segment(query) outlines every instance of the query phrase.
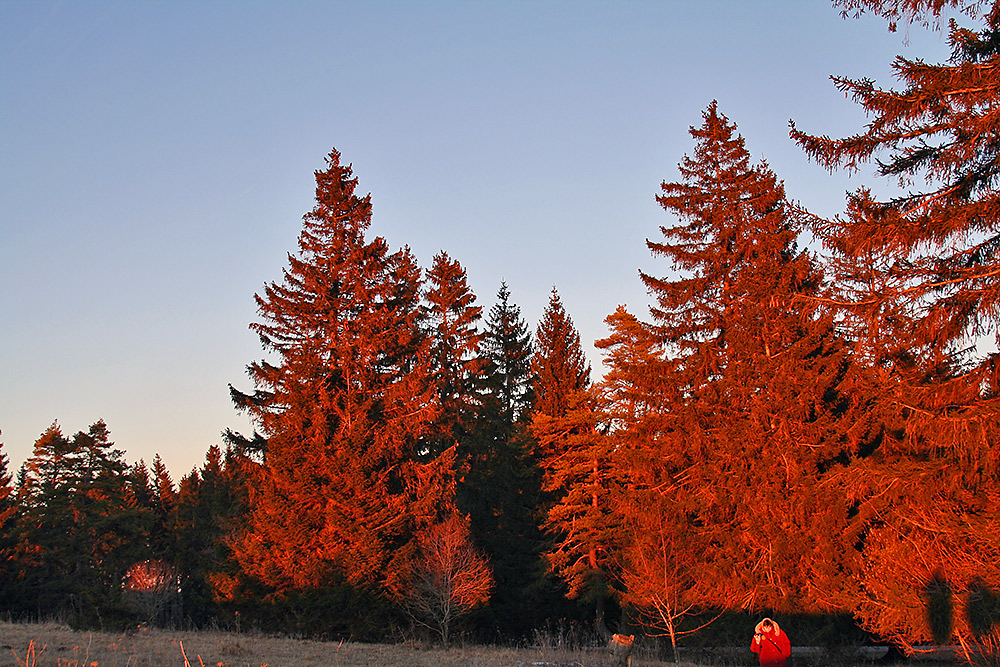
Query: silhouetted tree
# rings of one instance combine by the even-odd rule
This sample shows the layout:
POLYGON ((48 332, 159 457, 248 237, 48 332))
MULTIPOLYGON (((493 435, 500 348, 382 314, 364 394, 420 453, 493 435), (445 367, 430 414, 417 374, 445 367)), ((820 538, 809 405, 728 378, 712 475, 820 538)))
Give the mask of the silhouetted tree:
POLYGON ((159 475, 159 503, 170 503, 170 523, 175 541, 173 545, 173 563, 181 583, 183 613, 188 621, 200 626, 210 620, 224 618, 247 602, 253 593, 234 550, 246 528, 249 509, 249 489, 256 479, 257 466, 234 448, 224 450, 212 445, 207 452, 204 464, 183 477, 176 495, 165 485, 163 476, 159 475))
POLYGON ((475 542, 489 560, 496 580, 496 589, 489 606, 494 631, 506 635, 521 635, 531 629, 540 612, 537 603, 544 571, 540 556, 541 540, 537 516, 539 473, 531 454, 532 449, 526 423, 531 402, 531 337, 519 307, 511 301, 508 286, 502 283, 497 295, 497 301, 489 312, 480 348, 480 358, 483 365, 482 385, 479 392, 480 403, 468 473, 459 489, 460 507, 471 517, 471 529, 475 542))
POLYGON ((122 452, 114 448, 104 421, 98 421, 85 431, 66 439, 56 423, 49 427, 36 442, 32 456, 28 459, 22 497, 25 506, 23 520, 17 522, 15 533, 18 576, 14 594, 20 601, 19 612, 72 614, 78 623, 96 623, 103 617, 110 621, 120 609, 121 578, 131 564, 147 556, 149 515, 132 501, 138 491, 128 475, 122 452))
POLYGON ((16 489, 12 482, 12 477, 9 471, 9 458, 3 450, 3 443, 0 441, 0 609, 8 609, 13 601, 10 597, 10 593, 15 587, 14 579, 15 573, 13 562, 15 556, 13 535, 14 531, 14 523, 17 517, 19 506, 16 489))

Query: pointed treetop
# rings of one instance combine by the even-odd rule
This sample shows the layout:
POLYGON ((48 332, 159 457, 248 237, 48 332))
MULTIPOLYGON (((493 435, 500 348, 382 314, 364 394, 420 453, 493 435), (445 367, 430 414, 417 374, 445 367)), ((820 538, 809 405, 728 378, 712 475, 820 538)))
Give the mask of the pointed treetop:
POLYGON ((590 367, 583 350, 579 333, 561 301, 557 289, 553 286, 548 304, 536 329, 534 353, 532 357, 532 371, 534 375, 535 402, 534 410, 552 416, 560 416, 566 412, 573 394, 586 389, 590 382, 590 367))

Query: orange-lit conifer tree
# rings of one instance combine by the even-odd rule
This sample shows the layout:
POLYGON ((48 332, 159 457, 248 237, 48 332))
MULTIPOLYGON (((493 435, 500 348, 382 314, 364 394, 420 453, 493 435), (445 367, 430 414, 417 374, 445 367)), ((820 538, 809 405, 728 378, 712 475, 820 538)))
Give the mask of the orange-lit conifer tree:
MULTIPOLYGON (((998 429, 998 356, 979 352, 974 345, 979 338, 996 334, 1000 309, 1000 227, 998 223, 1000 159, 1000 41, 1000 3, 963 3, 940 0, 844 0, 844 7, 874 12, 888 19, 934 23, 945 6, 986 8, 979 31, 950 25, 951 60, 940 65, 900 57, 892 64, 903 90, 882 90, 869 80, 835 79, 836 85, 864 108, 871 119, 863 132, 843 139, 813 136, 792 127, 792 135, 813 159, 827 168, 856 170, 867 161, 878 161, 878 175, 896 181, 910 192, 883 202, 865 188, 849 196, 847 215, 818 226, 832 254, 838 293, 834 297, 870 368, 871 410, 880 425, 865 438, 856 461, 839 477, 840 492, 850 503, 862 561, 856 594, 844 602, 868 629, 906 644, 935 639, 928 619, 928 590, 946 588, 959 599, 1000 587, 1000 552, 996 440, 998 429)), ((959 639, 975 634, 960 614, 952 626, 959 639)))
POLYGON ((536 441, 535 454, 542 472, 544 527, 550 534, 552 543, 547 555, 554 570, 566 584, 568 596, 594 603, 597 613, 597 621, 603 629, 607 580, 608 536, 613 533, 608 494, 608 477, 611 471, 607 449, 609 444, 601 429, 597 395, 590 392, 590 369, 576 328, 554 287, 546 308, 536 330, 532 367, 534 376, 535 398, 530 429, 536 441))
MULTIPOLYGON (((848 350, 835 334, 833 319, 808 298, 818 293, 822 277, 810 255, 797 249, 800 217, 784 196, 783 186, 765 164, 752 165, 742 137, 713 102, 704 113, 702 126, 690 128, 696 149, 679 164, 682 181, 663 184, 658 202, 679 219, 676 225, 661 227, 664 242, 647 241, 652 254, 670 259, 677 273, 666 279, 640 273, 655 302, 652 324, 642 323, 622 309, 609 319, 612 335, 598 344, 608 350, 609 373, 605 382, 620 463, 628 473, 629 487, 621 504, 628 534, 655 534, 666 529, 674 538, 669 547, 686 551, 667 558, 685 567, 677 573, 687 585, 676 607, 686 609, 688 600, 719 608, 809 609, 823 597, 816 589, 843 585, 837 578, 840 562, 829 568, 828 529, 846 526, 846 516, 829 503, 819 480, 847 448, 841 438, 844 415, 852 404, 841 388, 849 368, 848 350), (650 501, 664 504, 662 511, 639 511, 650 501), (678 522, 664 529, 663 521, 678 522)), ((647 563, 665 555, 647 554, 647 563)))
POLYGON ((553 286, 547 306, 536 329, 534 349, 531 359, 531 366, 534 379, 533 387, 534 393, 533 413, 540 413, 556 417, 564 414, 568 408, 570 397, 576 392, 586 389, 590 384, 590 367, 583 350, 579 333, 562 303, 557 290, 553 286))
POLYGON ((238 549, 245 571, 280 592, 341 584, 378 584, 397 576, 401 559, 411 552, 414 530, 433 522, 451 507, 453 486, 453 450, 430 461, 422 461, 423 441, 439 410, 430 365, 430 342, 422 327, 420 271, 408 249, 391 252, 384 238, 365 239, 371 218, 370 196, 358 196, 351 166, 343 165, 336 149, 328 156, 326 169, 316 172, 316 204, 305 216, 296 254, 290 255, 281 283, 269 283, 257 298, 260 320, 252 325, 272 358, 249 365, 249 374, 258 389, 252 394, 232 392, 237 405, 252 414, 267 440, 267 449, 258 485, 252 494, 249 527, 238 549))
POLYGON ((431 426, 431 433, 427 439, 431 446, 429 454, 436 455, 456 445, 460 447, 459 458, 466 458, 478 407, 478 388, 480 384, 483 364, 478 355, 482 335, 476 328, 481 316, 481 307, 476 305, 476 296, 467 283, 466 272, 459 262, 443 251, 434 257, 433 264, 427 272, 427 283, 424 294, 427 325, 431 336, 431 368, 440 406, 440 413, 431 426))

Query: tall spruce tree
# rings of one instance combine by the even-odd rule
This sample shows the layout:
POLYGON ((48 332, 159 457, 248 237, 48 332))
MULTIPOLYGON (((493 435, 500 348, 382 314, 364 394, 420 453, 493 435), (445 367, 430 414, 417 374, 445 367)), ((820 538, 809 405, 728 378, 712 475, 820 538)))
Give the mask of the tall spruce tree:
POLYGON ((316 205, 305 217, 296 255, 290 255, 281 283, 269 283, 257 298, 260 320, 252 325, 273 360, 251 363, 249 373, 257 388, 253 394, 232 391, 237 406, 248 411, 266 437, 267 449, 260 478, 250 500, 249 529, 237 552, 246 572, 279 591, 292 591, 338 584, 384 584, 400 571, 399 563, 412 549, 414 531, 444 515, 453 502, 453 450, 423 462, 424 439, 439 410, 430 365, 430 342, 422 327, 420 271, 408 249, 390 252, 384 238, 365 239, 371 220, 371 197, 356 195, 357 180, 336 149, 330 153, 325 170, 316 172, 316 205))
MULTIPOLYGON (((966 3, 938 0, 844 0, 845 8, 876 13, 891 21, 914 21, 934 25, 946 6, 966 8, 981 22, 977 30, 950 23, 951 60, 938 64, 898 57, 892 65, 902 90, 882 89, 869 79, 835 78, 836 85, 865 109, 871 119, 863 132, 841 139, 810 135, 792 126, 792 137, 822 166, 856 171, 867 162, 877 162, 877 174, 903 186, 908 194, 881 201, 864 187, 849 196, 847 215, 818 226, 834 257, 838 290, 831 298, 855 333, 871 369, 866 391, 879 427, 868 433, 852 466, 840 479, 840 494, 850 501, 855 533, 862 535, 858 589, 845 603, 869 629, 904 644, 941 639, 927 623, 929 591, 946 589, 957 597, 976 596, 981 589, 1000 589, 1000 516, 996 509, 998 467, 994 441, 1000 422, 1000 356, 979 351, 974 344, 983 336, 995 337, 1000 317, 1000 227, 996 213, 1000 200, 1000 133, 995 122, 1000 106, 1000 2, 966 3), (874 328, 880 335, 862 333, 874 328)), ((951 640, 970 640, 976 633, 965 617, 956 617, 951 640)))
POLYGON ((548 304, 536 329, 534 351, 530 361, 534 380, 534 397, 533 412, 546 414, 555 417, 566 413, 572 396, 577 392, 585 390, 590 384, 590 367, 583 350, 579 333, 562 303, 557 290, 553 286, 548 304))
POLYGON ((641 278, 656 301, 652 323, 643 324, 623 310, 608 320, 613 334, 598 344, 608 350, 610 367, 607 383, 610 416, 616 425, 616 460, 625 468, 630 484, 620 506, 628 533, 635 535, 670 532, 681 537, 670 547, 688 550, 669 559, 686 565, 687 599, 722 608, 810 609, 822 604, 826 588, 843 585, 837 578, 820 578, 817 571, 828 558, 828 528, 844 525, 846 517, 832 508, 820 483, 823 473, 844 453, 843 416, 850 405, 840 386, 849 368, 848 349, 835 333, 833 319, 815 306, 822 276, 809 255, 796 248, 800 222, 775 175, 763 164, 753 165, 743 139, 713 101, 704 113, 702 126, 690 128, 696 149, 679 164, 682 181, 663 183, 658 202, 678 219, 674 226, 661 226, 664 241, 647 241, 652 254, 669 259, 677 273, 663 279, 642 271, 641 278), (664 505, 652 512, 638 511, 654 501, 664 505))
POLYGON ((612 532, 608 499, 608 440, 603 433, 597 395, 590 393, 590 369, 576 328, 554 287, 547 306, 537 327, 532 362, 535 396, 530 430, 536 442, 535 456, 542 471, 543 526, 551 538, 546 554, 553 569, 565 583, 567 596, 593 604, 599 629, 604 629, 604 612, 607 593, 607 536, 612 532))
POLYGON ((532 458, 527 423, 532 394, 530 363, 532 351, 531 335, 517 305, 512 302, 507 284, 502 282, 495 303, 488 315, 479 355, 483 367, 473 449, 463 483, 459 489, 461 509, 470 516, 473 539, 488 558, 494 572, 496 588, 489 605, 491 631, 504 636, 523 635, 532 629, 539 617, 539 586, 544 574, 540 556, 541 538, 536 517, 539 478, 537 466, 532 458))

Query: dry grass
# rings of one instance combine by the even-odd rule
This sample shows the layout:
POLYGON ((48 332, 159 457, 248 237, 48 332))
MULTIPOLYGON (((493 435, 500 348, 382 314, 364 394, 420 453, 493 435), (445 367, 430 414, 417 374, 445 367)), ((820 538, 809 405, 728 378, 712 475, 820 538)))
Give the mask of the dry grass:
MULTIPOLYGON (((185 666, 185 656, 192 667, 286 667, 543 667, 600 667, 611 665, 610 654, 603 650, 569 651, 564 649, 528 648, 521 649, 471 646, 445 649, 406 644, 395 645, 325 642, 217 632, 189 632, 149 629, 123 634, 95 632, 76 632, 61 624, 15 624, 0 622, 0 667, 146 667, 185 666), (28 654, 30 645, 34 647, 34 659, 28 654)), ((672 664, 636 656, 632 667, 659 667, 672 664)))

